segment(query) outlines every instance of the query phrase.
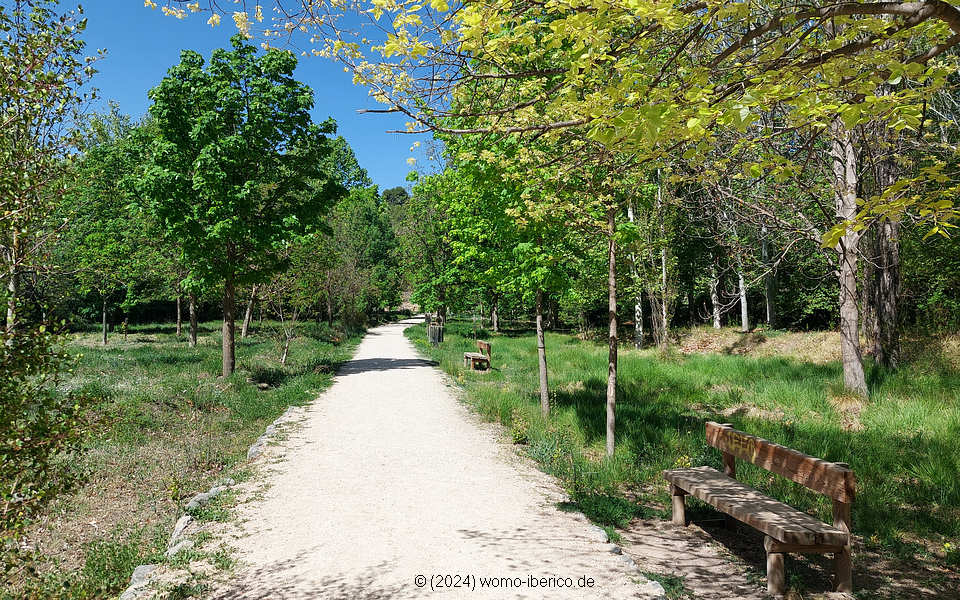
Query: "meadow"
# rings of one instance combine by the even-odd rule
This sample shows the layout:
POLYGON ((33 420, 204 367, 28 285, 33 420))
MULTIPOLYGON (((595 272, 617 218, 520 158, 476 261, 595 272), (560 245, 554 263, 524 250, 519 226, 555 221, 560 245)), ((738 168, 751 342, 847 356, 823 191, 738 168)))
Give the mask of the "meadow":
POLYGON ((101 346, 97 332, 72 334, 67 346, 76 363, 59 381, 59 392, 75 391, 88 400, 87 440, 83 452, 65 459, 70 473, 78 481, 72 492, 56 498, 27 528, 9 584, 0 590, 2 599, 47 598, 83 599, 112 597, 124 589, 136 565, 161 561, 172 527, 191 497, 227 477, 240 480, 249 475, 245 465, 248 446, 288 407, 308 403, 330 384, 337 366, 351 356, 362 331, 311 323, 300 324, 285 366, 280 364, 281 334, 276 324, 264 322, 248 337, 237 341, 237 370, 230 378, 220 378, 220 322, 201 323, 197 347, 189 349, 185 336, 177 337, 172 324, 132 326, 126 334, 114 333, 107 346, 101 346))
MULTIPOLYGON (((848 462, 859 484, 853 514, 860 598, 880 593, 885 577, 914 576, 916 584, 954 593, 960 583, 960 448, 960 357, 955 340, 913 340, 907 365, 894 373, 869 365, 870 397, 868 401, 843 391, 841 365, 831 356, 818 356, 809 349, 824 346, 819 333, 766 332, 740 335, 727 330, 718 335, 728 343, 709 343, 711 329, 688 332, 680 348, 669 351, 621 349, 618 378, 617 445, 614 458, 604 459, 606 340, 590 341, 568 334, 548 333, 546 340, 552 413, 546 421, 540 416, 535 335, 526 329, 493 334, 469 322, 448 322, 442 345, 429 346, 423 325, 406 330, 410 339, 465 389, 465 400, 487 419, 503 424, 513 441, 544 470, 559 477, 569 491, 572 505, 616 536, 636 518, 669 519, 669 495, 661 471, 675 467, 709 465, 722 470, 720 453, 704 442, 704 421, 732 422, 737 428, 830 461, 848 462), (492 341, 492 371, 472 372, 462 366, 462 352, 475 350, 475 338, 492 341), (887 571, 894 564, 899 575, 887 571)), ((829 499, 739 460, 738 478, 776 498, 828 522, 832 520, 829 499)), ((713 509, 693 499, 689 513, 694 521, 711 522, 721 518, 713 509)), ((795 580, 794 587, 802 589, 807 582, 795 580)))

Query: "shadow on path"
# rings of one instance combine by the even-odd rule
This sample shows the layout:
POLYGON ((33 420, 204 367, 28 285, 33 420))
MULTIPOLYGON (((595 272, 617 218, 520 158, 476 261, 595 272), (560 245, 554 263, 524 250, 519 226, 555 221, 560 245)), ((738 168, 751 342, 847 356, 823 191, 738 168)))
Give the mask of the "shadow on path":
POLYGON ((403 585, 386 584, 378 580, 381 574, 390 572, 393 566, 388 563, 381 563, 358 573, 331 574, 315 580, 312 573, 304 573, 302 563, 306 557, 306 553, 302 553, 295 558, 279 561, 256 568, 244 570, 238 579, 213 596, 212 600, 385 600, 397 598, 415 598, 422 595, 422 591, 411 583, 403 585), (248 583, 252 581, 259 582, 254 589, 248 583))
POLYGON ((343 364, 338 373, 341 374, 351 374, 367 372, 385 371, 401 369, 407 369, 437 366, 438 362, 420 359, 369 358, 371 359, 358 359, 349 361, 343 364))

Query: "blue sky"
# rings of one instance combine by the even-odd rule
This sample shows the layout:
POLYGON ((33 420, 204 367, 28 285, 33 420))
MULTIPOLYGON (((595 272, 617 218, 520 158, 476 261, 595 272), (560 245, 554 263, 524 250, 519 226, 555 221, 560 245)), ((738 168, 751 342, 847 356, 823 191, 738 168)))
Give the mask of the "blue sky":
MULTIPOLYGON (((193 49, 208 57, 214 48, 229 46, 229 37, 236 31, 228 17, 218 28, 211 28, 199 14, 182 21, 165 16, 158 10, 150 10, 137 0, 88 0, 82 3, 89 25, 84 35, 89 55, 101 48, 107 49, 107 57, 97 63, 98 72, 92 84, 99 89, 103 106, 110 100, 117 101, 122 112, 138 118, 145 114, 150 104, 146 93, 163 78, 168 68, 178 62, 180 49, 193 49)), ((357 114, 357 108, 383 108, 367 96, 366 88, 354 85, 342 66, 330 60, 316 57, 301 57, 296 77, 311 86, 315 94, 314 116, 318 121, 332 116, 338 124, 338 131, 352 146, 361 164, 381 190, 406 183, 404 179, 410 169, 406 161, 411 156, 410 147, 424 136, 385 133, 386 130, 403 129, 406 119, 403 115, 381 114, 357 114)), ((61 2, 63 8, 69 8, 73 2, 61 2)))

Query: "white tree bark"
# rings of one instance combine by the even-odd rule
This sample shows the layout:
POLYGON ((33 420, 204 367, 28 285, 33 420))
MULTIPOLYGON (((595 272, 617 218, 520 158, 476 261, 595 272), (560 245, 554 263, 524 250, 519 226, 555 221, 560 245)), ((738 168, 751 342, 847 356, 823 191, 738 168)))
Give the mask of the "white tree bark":
POLYGON ((711 267, 710 282, 710 292, 713 329, 721 329, 721 311, 719 295, 719 274, 718 276, 716 265, 712 263, 711 267))
POLYGON ((741 332, 745 333, 750 331, 747 297, 747 290, 742 262, 738 262, 738 283, 741 314, 741 332))
POLYGON ((536 333, 538 357, 539 389, 542 416, 547 417, 550 412, 547 364, 545 348, 545 338, 543 322, 543 293, 541 289, 538 289, 536 295, 536 333))
POLYGON ((606 456, 613 456, 615 447, 616 382, 617 378, 618 356, 617 307, 616 286, 616 210, 612 208, 608 210, 608 299, 609 333, 608 374, 606 400, 606 456))
MULTIPOLYGON (((837 247, 838 257, 838 275, 840 287, 839 302, 841 343, 844 384, 848 390, 865 396, 868 391, 865 378, 859 334, 859 314, 857 280, 857 264, 861 233, 849 229, 842 237, 837 247)), ((858 179, 856 150, 852 134, 838 118, 832 125, 832 136, 831 153, 836 201, 837 219, 842 222, 854 218, 857 211, 857 193, 858 179)))
POLYGON ((766 313, 766 323, 768 327, 773 328, 777 327, 776 308, 776 276, 773 265, 770 262, 770 254, 767 228, 764 224, 761 228, 762 245, 761 247, 762 259, 766 272, 764 276, 766 313))

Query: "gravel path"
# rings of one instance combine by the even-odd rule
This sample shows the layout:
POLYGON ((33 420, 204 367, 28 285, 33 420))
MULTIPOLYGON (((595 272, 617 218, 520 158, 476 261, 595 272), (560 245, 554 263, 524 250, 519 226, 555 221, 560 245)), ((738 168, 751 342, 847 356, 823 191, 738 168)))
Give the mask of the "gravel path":
POLYGON ((230 582, 212 595, 219 599, 288 599, 487 598, 616 599, 657 597, 629 560, 611 552, 612 545, 578 513, 562 512, 555 507, 565 497, 555 483, 499 439, 498 428, 481 423, 458 402, 444 375, 421 358, 401 333, 412 321, 372 329, 360 345, 356 355, 338 374, 334 385, 309 408, 304 424, 283 443, 282 458, 268 477, 270 486, 262 498, 242 506, 240 524, 242 535, 235 541, 241 562, 230 582), (475 588, 431 589, 429 578, 440 575, 472 576, 475 588), (573 589, 559 589, 560 579, 530 587, 530 578, 569 578, 573 589), (497 578, 500 589, 484 588, 481 578, 497 578), (419 574, 429 579, 422 588, 415 583, 419 574))

